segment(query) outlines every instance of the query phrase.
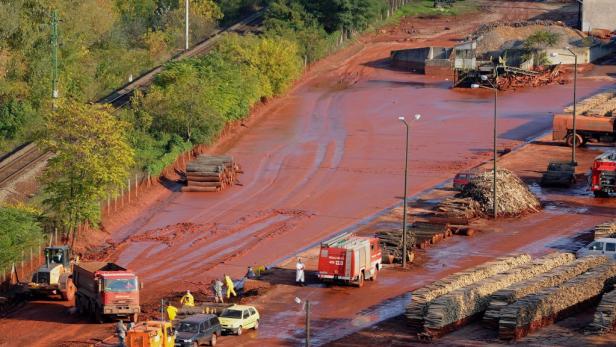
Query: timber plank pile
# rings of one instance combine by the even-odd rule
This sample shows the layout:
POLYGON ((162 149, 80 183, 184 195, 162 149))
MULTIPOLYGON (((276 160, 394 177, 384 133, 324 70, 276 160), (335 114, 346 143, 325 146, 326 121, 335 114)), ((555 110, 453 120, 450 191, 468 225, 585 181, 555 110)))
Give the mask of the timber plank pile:
MULTIPOLYGON (((581 115, 592 116, 609 116, 616 115, 616 94, 616 90, 612 89, 592 96, 576 103, 576 113, 581 115)), ((568 113, 573 113, 573 106, 569 106, 563 110, 568 113)))
POLYGON ((604 264, 609 260, 605 257, 601 256, 591 256, 573 260, 573 255, 570 255, 571 261, 564 265, 555 268, 538 276, 525 281, 520 282, 511 286, 500 290, 494 293, 490 298, 490 302, 483 316, 483 321, 487 326, 497 327, 501 316, 501 310, 508 305, 512 304, 524 297, 538 292, 543 289, 557 286, 599 265, 604 264))
POLYGON ((217 192, 235 184, 237 180, 238 176, 241 172, 239 165, 235 162, 231 156, 219 155, 220 156, 202 154, 187 164, 186 172, 187 186, 182 187, 181 192, 217 192))
POLYGON ((491 295, 497 291, 524 280, 537 276, 574 259, 573 255, 569 253, 560 253, 556 252, 512 268, 505 271, 476 282, 470 285, 457 289, 434 300, 429 304, 425 317, 424 329, 432 336, 438 336, 465 324, 485 311, 489 304, 491 295))
POLYGON ((607 238, 616 237, 616 220, 612 220, 612 221, 600 224, 596 226, 595 227, 593 231, 595 240, 601 238, 607 238))
POLYGON ((593 317, 593 321, 588 325, 587 331, 600 334, 606 333, 612 331, 616 326, 616 289, 612 289, 611 291, 603 295, 593 317))
POLYGON ((427 311, 430 304, 438 298, 459 289, 508 270, 531 261, 531 257, 526 254, 503 257, 448 276, 444 278, 412 292, 412 299, 406 308, 406 316, 410 327, 416 331, 423 331, 427 311))
POLYGON ((599 299, 604 290, 616 276, 616 263, 609 262, 598 266, 560 285, 541 290, 537 293, 525 297, 506 307, 501 310, 501 317, 499 321, 499 338, 506 340, 518 339, 525 336, 529 333, 554 322, 579 309, 591 304, 599 299))
MULTIPOLYGON (((448 237, 453 236, 448 224, 416 221, 407 228, 407 243, 409 252, 413 247, 424 249, 435 243, 439 242, 448 237)), ((385 257, 393 257, 392 262, 401 262, 403 249, 402 240, 402 228, 390 230, 381 230, 376 233, 376 237, 380 240, 385 257)), ((407 255, 407 260, 411 257, 407 255)))
POLYGON ((443 213, 446 216, 450 218, 463 218, 467 220, 471 220, 475 218, 483 215, 482 210, 480 204, 476 201, 469 197, 463 198, 453 197, 449 197, 440 202, 436 209, 439 213, 443 213))

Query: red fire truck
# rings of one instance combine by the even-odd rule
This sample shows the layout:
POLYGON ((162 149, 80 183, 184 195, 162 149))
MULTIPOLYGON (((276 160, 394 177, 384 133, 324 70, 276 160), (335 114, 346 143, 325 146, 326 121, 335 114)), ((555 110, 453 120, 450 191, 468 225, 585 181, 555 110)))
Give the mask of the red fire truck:
POLYGON ((616 193, 616 152, 607 152, 595 158, 591 170, 592 170, 591 183, 591 189, 596 197, 607 197, 611 194, 616 193))
POLYGON ((347 234, 343 234, 321 243, 318 267, 318 278, 325 281, 339 281, 353 284, 359 287, 363 286, 365 279, 376 280, 377 276, 377 272, 381 269, 382 255, 380 246, 377 238, 361 237, 347 234))

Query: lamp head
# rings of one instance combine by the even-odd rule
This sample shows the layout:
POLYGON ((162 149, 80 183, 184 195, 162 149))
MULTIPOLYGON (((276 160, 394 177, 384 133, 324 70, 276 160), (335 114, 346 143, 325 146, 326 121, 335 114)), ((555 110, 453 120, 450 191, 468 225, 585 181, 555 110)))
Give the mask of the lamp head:
POLYGON ((419 120, 421 117, 421 115, 419 114, 415 114, 414 117, 415 120, 419 120))
POLYGON ((481 75, 481 77, 480 77, 482 81, 487 81, 488 79, 489 78, 485 75, 481 75))
POLYGON ((405 121, 405 117, 404 116, 400 116, 399 115, 398 120, 403 121, 405 121))

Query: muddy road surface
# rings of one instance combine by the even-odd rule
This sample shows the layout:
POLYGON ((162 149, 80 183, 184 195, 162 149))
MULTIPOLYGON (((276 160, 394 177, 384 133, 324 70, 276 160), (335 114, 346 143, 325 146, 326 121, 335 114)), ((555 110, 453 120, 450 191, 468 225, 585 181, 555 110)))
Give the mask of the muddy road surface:
MULTIPOLYGON (((410 122, 409 192, 413 194, 426 190, 450 178, 458 171, 477 165, 491 156, 493 95, 487 91, 459 91, 450 89, 451 82, 391 69, 385 62, 390 50, 431 45, 453 45, 481 22, 492 21, 505 17, 527 18, 543 12, 540 4, 515 2, 515 9, 500 6, 469 18, 461 28, 450 28, 452 19, 426 19, 413 22, 423 38, 404 41, 409 34, 384 33, 385 41, 374 36, 318 63, 288 96, 270 102, 239 137, 216 150, 234 156, 244 169, 240 184, 217 194, 181 193, 169 189, 159 201, 137 214, 127 223, 109 229, 117 246, 109 254, 109 259, 135 270, 146 285, 141 300, 152 303, 171 291, 206 289, 212 279, 226 273, 234 277, 243 276, 248 265, 270 264, 298 252, 339 231, 353 226, 401 201, 404 169, 404 128, 397 117, 421 114, 421 120, 410 122)), ((0 345, 58 346, 68 341, 72 344, 85 343, 110 335, 111 327, 88 324, 68 314, 65 305, 50 307, 33 303, 0 321, 0 345), (27 328, 34 315, 38 316, 37 329, 27 328)), ((571 100, 571 85, 555 85, 541 88, 502 93, 499 100, 499 146, 512 147, 548 130, 551 125, 551 113, 561 111, 571 100)), ((391 287, 400 294, 418 280, 401 275, 375 284, 380 288, 361 306, 331 304, 330 308, 337 319, 353 326, 353 317, 358 310, 392 297, 391 287)), ((578 79, 578 94, 581 98, 613 83, 602 75, 578 79)), ((289 323, 284 314, 287 301, 280 301, 280 314, 271 317, 273 325, 289 323)), ((268 344, 289 344, 285 336, 263 334, 268 344)), ((345 296, 346 289, 340 289, 340 296, 345 296)))

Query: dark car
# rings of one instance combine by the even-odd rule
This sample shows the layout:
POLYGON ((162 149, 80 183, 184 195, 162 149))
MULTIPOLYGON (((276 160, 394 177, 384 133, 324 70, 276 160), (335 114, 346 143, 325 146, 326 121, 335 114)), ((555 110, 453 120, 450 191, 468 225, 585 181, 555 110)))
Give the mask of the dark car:
POLYGON ((567 187, 572 185, 576 183, 575 172, 575 168, 570 162, 552 161, 548 164, 547 171, 543 174, 540 182, 541 186, 563 186, 567 187))
POLYGON ((208 344, 212 346, 216 346, 217 337, 221 335, 221 326, 218 317, 212 314, 196 314, 182 320, 176 325, 176 333, 177 331, 175 346, 178 347, 196 347, 204 344, 208 344))

